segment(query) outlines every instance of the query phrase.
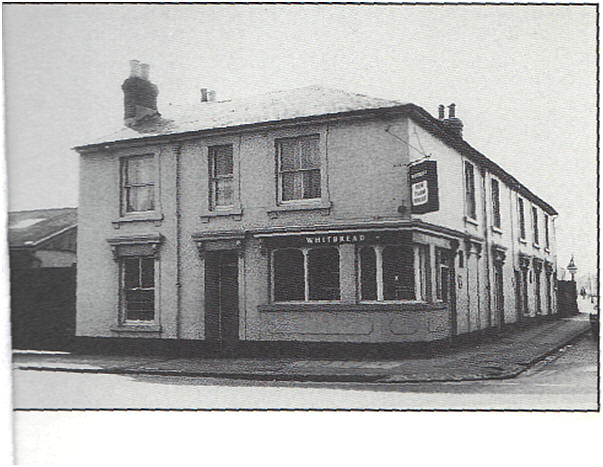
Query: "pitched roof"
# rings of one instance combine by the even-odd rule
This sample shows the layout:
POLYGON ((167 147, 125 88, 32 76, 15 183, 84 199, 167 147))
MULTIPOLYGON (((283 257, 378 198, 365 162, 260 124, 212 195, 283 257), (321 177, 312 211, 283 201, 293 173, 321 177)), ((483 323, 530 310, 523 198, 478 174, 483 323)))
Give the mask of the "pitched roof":
POLYGON ((46 209, 8 212, 8 235, 9 247, 13 248, 18 247, 31 247, 36 246, 48 239, 64 231, 77 225, 77 208, 57 208, 55 209, 46 209))
POLYGON ((502 180, 512 186, 523 196, 542 207, 547 213, 554 215, 559 214, 552 206, 533 193, 514 177, 497 164, 450 131, 441 122, 421 107, 415 104, 370 97, 365 95, 317 86, 310 86, 302 88, 274 92, 245 98, 202 103, 186 108, 169 107, 161 117, 151 119, 135 129, 125 127, 111 134, 94 141, 74 148, 78 151, 92 149, 97 146, 120 142, 159 138, 170 135, 194 133, 288 121, 298 121, 327 116, 340 116, 374 111, 403 113, 411 118, 432 134, 473 161, 486 167, 502 180))

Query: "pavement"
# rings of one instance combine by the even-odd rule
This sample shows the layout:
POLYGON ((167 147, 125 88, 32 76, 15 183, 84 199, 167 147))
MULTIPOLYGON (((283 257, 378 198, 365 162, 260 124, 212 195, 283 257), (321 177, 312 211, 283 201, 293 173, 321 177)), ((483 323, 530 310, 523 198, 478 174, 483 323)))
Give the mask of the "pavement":
POLYGON ((262 381, 360 382, 373 383, 406 383, 472 381, 513 378, 564 346, 591 330, 587 314, 580 315, 508 330, 496 336, 485 337, 479 342, 421 354, 401 355, 397 358, 384 360, 370 359, 343 360, 280 358, 170 358, 162 356, 118 355, 89 355, 55 352, 15 351, 13 355, 13 368, 17 370, 112 374, 204 377, 262 381))

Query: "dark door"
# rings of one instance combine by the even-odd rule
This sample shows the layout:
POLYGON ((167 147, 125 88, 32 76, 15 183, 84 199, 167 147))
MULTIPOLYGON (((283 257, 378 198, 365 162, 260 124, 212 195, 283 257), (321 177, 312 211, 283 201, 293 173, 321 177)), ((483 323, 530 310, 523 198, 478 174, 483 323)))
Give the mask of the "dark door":
POLYGON ((515 275, 514 279, 515 285, 515 295, 516 305, 517 321, 521 321, 523 313, 522 312, 522 276, 520 270, 515 270, 515 275))
POLYGON ((495 291, 494 289, 495 306, 497 323, 496 323, 499 329, 502 329, 504 322, 504 298, 503 279, 503 275, 502 264, 495 264, 494 269, 494 283, 495 291))
POLYGON ((238 341, 239 332, 238 327, 239 312, 238 307, 239 296, 238 289, 238 255, 236 251, 216 251, 206 253, 206 281, 206 312, 205 316, 206 336, 207 341, 216 344, 221 348, 228 349, 233 347, 238 341))

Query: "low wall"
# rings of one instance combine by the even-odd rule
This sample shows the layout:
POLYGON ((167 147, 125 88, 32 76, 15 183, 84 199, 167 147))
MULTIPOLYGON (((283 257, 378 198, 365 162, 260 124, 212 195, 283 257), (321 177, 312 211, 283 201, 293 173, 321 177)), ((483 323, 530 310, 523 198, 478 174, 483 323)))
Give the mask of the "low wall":
POLYGON ((281 304, 272 304, 258 307, 260 322, 260 340, 267 341, 336 342, 362 343, 425 342, 446 339, 450 334, 450 322, 447 304, 358 304, 354 305, 336 304, 281 304))

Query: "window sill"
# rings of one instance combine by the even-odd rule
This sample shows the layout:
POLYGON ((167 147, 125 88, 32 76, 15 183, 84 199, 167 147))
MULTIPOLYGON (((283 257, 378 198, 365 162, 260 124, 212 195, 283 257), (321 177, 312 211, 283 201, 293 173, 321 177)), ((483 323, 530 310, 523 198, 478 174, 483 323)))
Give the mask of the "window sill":
POLYGON ((496 233, 502 235, 503 233, 503 232, 500 228, 493 226, 491 226, 491 230, 496 233))
POLYGON ((476 226, 479 226, 479 224, 477 220, 472 218, 468 216, 465 216, 464 219, 466 223, 472 224, 476 226))
POLYGON ((533 243, 533 247, 537 249, 540 249, 541 248, 539 244, 535 243, 533 243))
POLYGON ((308 211, 308 210, 319 211, 324 215, 328 215, 333 204, 329 201, 325 201, 319 200, 318 201, 304 202, 296 202, 284 204, 272 207, 271 209, 267 210, 267 214, 272 218, 277 217, 280 213, 285 212, 308 211))
POLYGON ((208 223, 211 218, 226 217, 231 217, 235 220, 240 221, 242 217, 242 211, 241 207, 233 207, 226 209, 218 209, 214 211, 209 211, 203 212, 200 216, 201 221, 204 223, 208 223))
POLYGON ((551 252, 550 248, 546 247, 545 246, 544 251, 548 254, 552 253, 551 252))
POLYGON ((164 218, 163 214, 155 212, 146 212, 142 213, 136 213, 128 214, 123 216, 118 219, 111 221, 115 229, 119 229, 119 228, 122 223, 141 222, 154 222, 156 226, 160 226, 164 218))
POLYGON ((519 242, 525 245, 527 245, 527 241, 525 239, 521 238, 517 239, 519 240, 519 242))
POLYGON ((133 332, 150 333, 161 332, 161 326, 157 324, 133 324, 125 323, 118 326, 113 326, 111 329, 112 332, 133 332))
POLYGON ((442 302, 436 303, 409 301, 407 302, 363 302, 354 304, 334 303, 330 303, 316 304, 307 302, 295 304, 295 303, 272 304, 258 305, 259 312, 344 312, 352 311, 363 312, 396 311, 425 311, 438 310, 447 308, 447 304, 442 302))

